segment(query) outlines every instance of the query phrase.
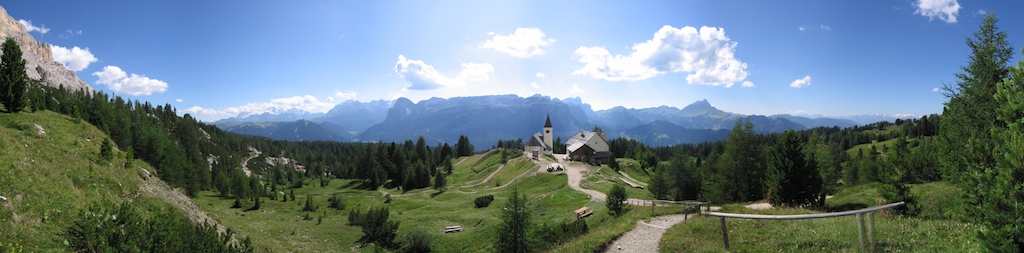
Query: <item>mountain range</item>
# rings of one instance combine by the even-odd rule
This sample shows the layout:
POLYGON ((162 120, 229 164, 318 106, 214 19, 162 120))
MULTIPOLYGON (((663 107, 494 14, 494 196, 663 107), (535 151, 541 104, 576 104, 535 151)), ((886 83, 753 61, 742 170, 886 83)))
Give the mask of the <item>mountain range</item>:
POLYGON ((730 113, 716 108, 706 100, 700 100, 682 108, 665 106, 638 109, 626 108, 621 106, 596 111, 578 98, 559 99, 538 95, 523 98, 512 94, 470 97, 434 98, 416 102, 403 97, 393 101, 380 100, 364 102, 350 100, 339 104, 326 113, 318 114, 295 110, 238 116, 217 121, 214 125, 231 132, 295 141, 309 140, 398 142, 423 137, 430 143, 440 142, 455 143, 461 134, 468 136, 475 146, 482 149, 492 146, 499 140, 525 139, 540 131, 546 117, 550 116, 556 137, 569 136, 579 131, 600 127, 612 138, 624 137, 638 140, 653 146, 660 146, 717 141, 725 139, 737 120, 750 119, 757 133, 776 133, 788 130, 800 130, 817 127, 838 127, 843 128, 899 118, 910 118, 914 115, 887 116, 883 115, 862 115, 852 118, 807 117, 784 114, 767 116, 730 113))

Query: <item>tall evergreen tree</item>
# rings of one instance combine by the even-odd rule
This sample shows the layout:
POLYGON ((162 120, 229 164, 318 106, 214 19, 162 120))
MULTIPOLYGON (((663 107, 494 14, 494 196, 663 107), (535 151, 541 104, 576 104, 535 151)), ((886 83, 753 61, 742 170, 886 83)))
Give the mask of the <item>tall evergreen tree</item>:
POLYGON ((503 210, 501 219, 496 236, 498 252, 507 253, 514 253, 529 252, 529 248, 527 236, 527 230, 530 224, 530 215, 526 207, 526 196, 519 193, 518 186, 513 186, 508 202, 503 210))
POLYGON ((712 202, 747 201, 763 198, 762 180, 764 173, 761 156, 761 145, 757 142, 751 121, 747 117, 746 121, 737 120, 725 144, 725 148, 717 164, 715 174, 711 176, 708 187, 704 187, 706 195, 712 202))
MULTIPOLYGON (((994 97, 997 83, 1008 77, 1009 71, 1007 65, 1012 56, 1012 49, 1006 39, 1007 35, 996 25, 998 20, 993 13, 989 13, 981 26, 967 42, 972 51, 967 65, 960 68, 963 72, 955 74, 959 81, 954 85, 945 84, 944 95, 949 98, 945 105, 939 133, 940 138, 944 144, 939 161, 944 169, 944 176, 954 182, 959 184, 965 192, 966 200, 973 206, 980 203, 979 195, 974 189, 980 184, 979 180, 985 169, 996 167, 996 158, 991 154, 996 145, 989 132, 993 128, 1004 129, 1007 123, 997 120, 995 112, 999 105, 994 97)), ((971 215, 973 217, 984 217, 971 215)))
POLYGON ((1010 69, 1010 77, 998 84, 995 98, 999 106, 996 112, 999 120, 1007 126, 1002 129, 995 128, 991 130, 992 137, 997 141, 997 147, 993 154, 997 157, 996 166, 983 172, 978 189, 978 195, 981 200, 980 205, 976 207, 984 218, 982 224, 983 228, 979 234, 984 246, 993 252, 1024 252, 1024 219, 1021 215, 1024 211, 1024 187, 1020 186, 1024 179, 1024 144, 1024 61, 1018 61, 1017 66, 1010 69))
POLYGON ((25 102, 25 94, 27 90, 27 83, 29 80, 25 71, 25 61, 22 57, 22 52, 17 42, 11 38, 7 38, 5 42, 2 44, 3 54, 0 58, 0 103, 2 103, 7 113, 16 113, 23 109, 25 102))
POLYGON ((822 186, 822 180, 814 161, 805 158, 804 150, 805 146, 796 131, 786 130, 778 139, 774 146, 768 148, 766 152, 767 168, 764 185, 770 195, 769 200, 772 205, 800 206, 814 202, 822 186))

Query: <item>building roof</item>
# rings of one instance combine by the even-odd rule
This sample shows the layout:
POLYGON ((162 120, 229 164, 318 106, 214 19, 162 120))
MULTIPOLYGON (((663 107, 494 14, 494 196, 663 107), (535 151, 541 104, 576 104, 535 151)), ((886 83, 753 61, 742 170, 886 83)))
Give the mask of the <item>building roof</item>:
POLYGON ((566 151, 569 153, 573 153, 577 150, 582 147, 587 143, 585 142, 578 142, 568 145, 567 146, 566 151))
POLYGON ((541 147, 546 149, 550 149, 552 148, 547 146, 546 142, 543 141, 543 135, 539 133, 536 133, 528 139, 525 145, 526 146, 528 147, 535 146, 541 147))
POLYGON ((550 115, 548 115, 546 119, 546 122, 544 126, 546 128, 551 128, 552 126, 550 119, 550 115))

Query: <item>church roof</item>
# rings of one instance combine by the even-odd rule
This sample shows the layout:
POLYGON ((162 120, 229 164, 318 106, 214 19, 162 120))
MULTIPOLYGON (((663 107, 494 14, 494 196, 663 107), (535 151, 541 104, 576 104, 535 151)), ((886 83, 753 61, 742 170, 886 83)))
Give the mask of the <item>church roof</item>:
POLYGON ((541 147, 545 149, 551 149, 551 147, 547 146, 547 144, 543 141, 543 137, 540 133, 536 133, 529 139, 525 145, 525 146, 530 147, 532 146, 541 147))
POLYGON ((549 128, 553 126, 552 125, 550 119, 550 115, 548 115, 546 121, 545 125, 544 126, 545 128, 549 128))

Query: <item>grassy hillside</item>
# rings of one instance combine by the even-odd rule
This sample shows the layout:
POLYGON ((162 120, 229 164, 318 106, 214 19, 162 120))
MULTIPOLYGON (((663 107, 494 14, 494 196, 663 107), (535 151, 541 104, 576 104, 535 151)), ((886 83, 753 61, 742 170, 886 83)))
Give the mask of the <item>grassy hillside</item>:
MULTIPOLYGON (((48 111, 41 111, 37 113, 0 114, 0 196, 6 197, 8 201, 0 201, 0 246, 0 252, 18 248, 29 252, 42 251, 68 251, 61 234, 92 205, 104 202, 115 203, 130 201, 145 215, 147 210, 174 208, 188 205, 187 198, 179 192, 172 191, 156 178, 145 180, 139 175, 145 170, 156 173, 151 166, 141 161, 134 161, 130 167, 125 167, 124 154, 115 149, 113 160, 103 161, 99 155, 101 142, 108 136, 86 122, 48 111), (41 135, 37 125, 42 129, 45 135, 41 135), (176 206, 167 202, 175 200, 176 206)), ((187 216, 199 218, 200 214, 191 213, 187 216)))
MULTIPOLYGON (((448 181, 448 189, 443 192, 427 189, 404 192, 388 189, 369 191, 358 188, 361 181, 333 179, 325 188, 313 183, 295 190, 297 201, 264 200, 260 210, 247 212, 229 208, 235 200, 218 198, 215 192, 203 192, 195 201, 213 218, 252 237, 258 252, 330 252, 345 251, 372 252, 374 247, 360 248, 356 241, 363 234, 359 227, 349 225, 347 217, 350 210, 366 210, 372 207, 386 206, 390 208, 391 218, 400 222, 399 234, 413 228, 423 228, 433 237, 432 245, 434 252, 492 252, 502 209, 506 203, 511 186, 517 185, 527 197, 527 204, 533 224, 555 224, 569 220, 574 210, 587 205, 595 214, 587 219, 591 233, 560 245, 549 245, 554 252, 585 252, 600 247, 635 226, 636 220, 651 217, 650 209, 644 208, 635 210, 622 217, 609 217, 603 202, 590 201, 589 196, 573 190, 567 186, 565 173, 535 173, 539 167, 522 157, 509 160, 501 169, 500 156, 495 153, 486 153, 464 158, 453 158, 454 170, 448 181), (333 194, 341 194, 347 198, 345 211, 328 208, 328 198, 333 194), (474 208, 474 198, 490 194, 496 197, 488 208, 474 208), (312 196, 315 204, 321 208, 314 212, 301 212, 306 196, 312 196), (453 225, 463 226, 464 232, 441 234, 440 228, 453 225), (493 177, 483 182, 493 172, 493 177), (304 219, 308 213, 312 219, 304 219)), ((682 212, 681 207, 657 207, 655 215, 682 212)), ((252 201, 243 201, 243 207, 253 206, 252 201)))
MULTIPOLYGON (((923 204, 921 217, 908 218, 875 213, 875 241, 878 251, 925 252, 978 252, 982 250, 973 233, 978 227, 974 224, 962 222, 950 217, 961 215, 957 208, 949 207, 956 204, 953 186, 940 182, 912 186, 912 191, 923 204)), ((731 251, 757 251, 765 249, 776 249, 785 251, 859 252, 856 217, 852 216, 835 218, 783 221, 727 219, 731 251)), ((701 216, 670 228, 662 239, 661 250, 665 252, 721 252, 723 246, 718 217, 701 216)), ((875 200, 879 198, 872 184, 844 189, 827 202, 828 208, 857 209, 875 205, 875 200)), ((816 213, 806 209, 786 208, 756 211, 747 209, 742 204, 724 205, 722 212, 769 214, 793 214, 816 213)))

